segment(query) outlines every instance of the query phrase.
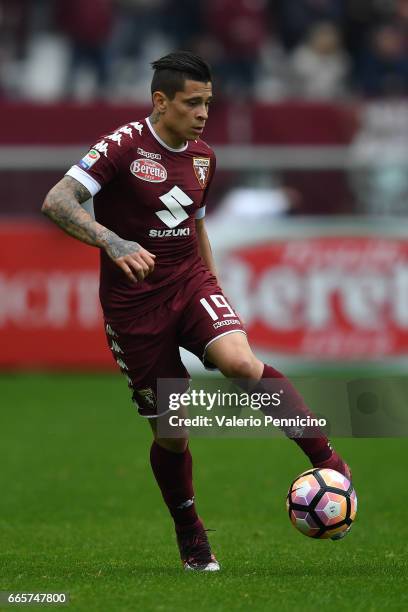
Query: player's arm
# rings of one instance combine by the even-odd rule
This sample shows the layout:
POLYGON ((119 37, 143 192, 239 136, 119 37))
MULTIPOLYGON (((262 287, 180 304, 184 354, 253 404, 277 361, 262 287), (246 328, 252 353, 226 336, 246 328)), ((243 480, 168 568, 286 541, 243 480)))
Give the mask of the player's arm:
POLYGON ((217 279, 219 284, 214 260, 210 243, 206 229, 205 224, 205 218, 201 218, 196 220, 196 230, 198 245, 198 251, 204 262, 210 271, 217 279))
MULTIPOLYGON (((206 229, 204 217, 199 219, 196 219, 196 229, 198 244, 198 248, 200 256, 201 256, 208 268, 215 277, 219 286, 221 286, 217 274, 214 260, 210 243, 206 229)), ((245 325, 245 321, 243 317, 236 311, 235 311, 237 315, 241 321, 242 325, 245 325)))
POLYGON ((77 239, 87 244, 104 249, 109 256, 127 276, 131 280, 135 282, 143 280, 147 275, 153 271, 155 255, 151 254, 136 242, 124 240, 107 228, 94 220, 81 205, 92 197, 87 188, 71 176, 66 176, 54 186, 47 195, 42 206, 42 212, 47 216, 67 233, 77 239))

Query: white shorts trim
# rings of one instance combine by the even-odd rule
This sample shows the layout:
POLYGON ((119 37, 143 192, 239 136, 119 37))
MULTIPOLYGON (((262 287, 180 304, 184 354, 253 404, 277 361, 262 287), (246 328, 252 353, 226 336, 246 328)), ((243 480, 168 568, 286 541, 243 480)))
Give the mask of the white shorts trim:
POLYGON ((101 190, 101 185, 97 181, 78 166, 74 165, 66 172, 66 175, 70 176, 80 182, 83 186, 87 188, 91 195, 94 196, 101 190))
POLYGON ((165 412, 160 414, 150 415, 145 415, 138 412, 139 416, 146 419, 155 419, 164 416, 169 413, 172 412, 170 408, 165 412))
MULTIPOLYGON (((234 330, 230 330, 223 333, 213 338, 208 342, 204 348, 202 360, 203 364, 204 364, 206 357, 206 352, 208 347, 214 342, 223 336, 230 334, 239 332, 244 334, 247 335, 246 331, 241 329, 236 329, 234 330)), ((209 369, 218 369, 215 365, 214 368, 206 368, 209 369)))

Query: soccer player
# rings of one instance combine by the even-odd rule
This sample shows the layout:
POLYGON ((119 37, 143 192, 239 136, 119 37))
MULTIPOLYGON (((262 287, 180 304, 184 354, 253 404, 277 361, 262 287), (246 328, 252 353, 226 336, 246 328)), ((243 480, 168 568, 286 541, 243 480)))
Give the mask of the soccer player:
MULTIPOLYGON (((205 225, 205 206, 215 169, 215 152, 200 138, 207 120, 212 96, 212 79, 209 66, 200 58, 189 52, 173 52, 153 63, 152 95, 153 109, 150 117, 136 119, 101 137, 85 156, 49 191, 41 210, 71 236, 99 248, 101 261, 100 294, 108 342, 115 359, 127 379, 140 414, 150 421, 154 437, 150 454, 152 470, 174 522, 181 559, 186 570, 217 571, 220 566, 211 551, 206 531, 196 511, 192 475, 192 461, 187 438, 160 437, 157 425, 157 379, 188 379, 189 375, 180 359, 179 346, 184 347, 202 359, 205 365, 215 366, 228 378, 244 380, 250 392, 274 392, 273 383, 277 378, 285 385, 286 414, 311 415, 293 386, 275 369, 259 360, 251 350, 241 320, 226 299, 218 282, 205 225), (94 197, 95 221, 80 205, 94 197), (228 325, 217 325, 218 321, 227 321, 228 325)), ((315 467, 328 467, 350 476, 349 469, 320 430, 313 438, 288 429, 285 433, 297 443, 315 467)))

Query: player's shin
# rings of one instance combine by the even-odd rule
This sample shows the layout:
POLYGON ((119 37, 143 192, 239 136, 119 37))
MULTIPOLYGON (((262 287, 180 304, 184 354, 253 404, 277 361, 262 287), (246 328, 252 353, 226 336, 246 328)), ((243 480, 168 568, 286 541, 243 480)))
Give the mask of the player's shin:
MULTIPOLYGON (((281 373, 265 363, 262 377, 255 386, 251 388, 251 393, 266 393, 271 396, 281 392, 279 405, 275 406, 271 404, 261 409, 266 414, 284 421, 288 420, 311 423, 315 417, 291 382, 281 373), (280 385, 276 386, 278 381, 280 385)), ((308 457, 314 466, 329 459, 333 452, 328 439, 319 426, 305 427, 285 424, 280 427, 286 436, 294 441, 308 457)))
POLYGON ((200 520, 196 512, 194 501, 194 492, 192 478, 192 459, 190 451, 188 447, 182 452, 174 452, 165 448, 154 441, 151 447, 150 456, 151 465, 154 475, 162 494, 164 500, 174 521, 177 532, 181 532, 185 529, 191 528, 193 525, 198 524, 200 520))

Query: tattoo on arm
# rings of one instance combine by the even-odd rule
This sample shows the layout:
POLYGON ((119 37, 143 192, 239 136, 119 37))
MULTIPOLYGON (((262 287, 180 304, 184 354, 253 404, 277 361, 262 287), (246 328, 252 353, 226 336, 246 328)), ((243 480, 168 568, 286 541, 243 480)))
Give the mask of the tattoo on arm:
MULTIPOLYGON (((92 197, 90 193, 86 187, 74 179, 71 179, 76 182, 74 194, 77 201, 81 204, 92 198, 90 197, 92 197)), ((70 178, 72 177, 68 177, 66 178, 70 178)))
POLYGON ((91 215, 80 205, 91 198, 91 194, 80 182, 66 175, 61 181, 54 186, 48 194, 42 207, 42 212, 46 215, 67 233, 85 243, 104 248, 113 259, 138 251, 141 247, 137 243, 124 240, 108 229, 95 221, 91 215))
POLYGON ((114 259, 133 253, 137 252, 141 249, 141 245, 135 242, 131 241, 127 241, 123 239, 118 236, 113 232, 105 228, 100 233, 99 239, 104 246, 109 255, 114 259))

